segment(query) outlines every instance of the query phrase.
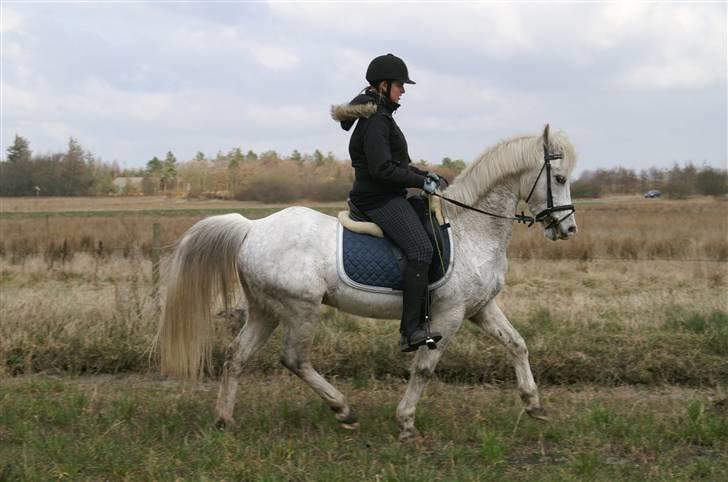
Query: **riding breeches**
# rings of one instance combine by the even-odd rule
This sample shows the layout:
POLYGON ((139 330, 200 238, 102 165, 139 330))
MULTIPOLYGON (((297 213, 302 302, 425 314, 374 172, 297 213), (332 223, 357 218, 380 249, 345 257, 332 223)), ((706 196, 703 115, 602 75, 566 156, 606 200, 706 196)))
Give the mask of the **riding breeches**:
POLYGON ((433 255, 433 247, 420 219, 411 203, 405 197, 398 197, 388 201, 385 205, 365 212, 383 231, 404 253, 408 261, 414 261, 430 265, 433 255))

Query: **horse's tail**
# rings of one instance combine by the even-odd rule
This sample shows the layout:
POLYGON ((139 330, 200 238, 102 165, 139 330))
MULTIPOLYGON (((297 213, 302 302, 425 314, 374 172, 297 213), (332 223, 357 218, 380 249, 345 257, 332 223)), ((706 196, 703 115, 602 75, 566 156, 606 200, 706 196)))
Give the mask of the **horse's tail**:
POLYGON ((241 247, 253 223, 238 213, 208 217, 192 226, 176 245, 165 270, 166 302, 155 340, 155 346, 159 352, 162 373, 195 381, 211 364, 212 306, 218 296, 222 297, 226 312, 236 286, 239 282, 237 262, 241 247))

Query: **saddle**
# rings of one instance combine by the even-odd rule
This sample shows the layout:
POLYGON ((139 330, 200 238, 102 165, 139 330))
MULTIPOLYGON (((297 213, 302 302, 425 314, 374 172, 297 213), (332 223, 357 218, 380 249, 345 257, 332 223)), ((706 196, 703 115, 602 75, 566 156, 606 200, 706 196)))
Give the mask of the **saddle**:
MULTIPOLYGON (((379 226, 372 222, 368 217, 349 201, 349 211, 343 211, 338 214, 339 223, 337 245, 337 267, 340 279, 349 286, 366 291, 382 293, 400 293, 403 286, 403 275, 407 261, 401 249, 385 235, 379 226)), ((433 198, 431 213, 428 212, 426 200, 418 195, 408 199, 415 209, 433 245, 434 254, 429 273, 429 289, 433 290, 443 285, 448 280, 453 262, 451 227, 444 219, 439 199, 433 198)))

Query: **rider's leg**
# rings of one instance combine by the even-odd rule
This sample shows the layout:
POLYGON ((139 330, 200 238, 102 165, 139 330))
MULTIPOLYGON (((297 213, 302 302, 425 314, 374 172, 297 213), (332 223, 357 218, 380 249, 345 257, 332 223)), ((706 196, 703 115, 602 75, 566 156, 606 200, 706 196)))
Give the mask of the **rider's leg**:
MULTIPOLYGON (((365 212, 369 217, 382 228, 385 234, 403 250, 407 259, 407 266, 403 279, 403 311, 400 329, 402 336, 402 351, 412 351, 426 342, 427 327, 422 325, 421 314, 423 303, 427 288, 429 266, 433 256, 433 248, 419 218, 412 205, 403 196, 388 201, 384 206, 365 212)), ((436 333, 429 333, 430 337, 439 339, 440 335, 436 333)))

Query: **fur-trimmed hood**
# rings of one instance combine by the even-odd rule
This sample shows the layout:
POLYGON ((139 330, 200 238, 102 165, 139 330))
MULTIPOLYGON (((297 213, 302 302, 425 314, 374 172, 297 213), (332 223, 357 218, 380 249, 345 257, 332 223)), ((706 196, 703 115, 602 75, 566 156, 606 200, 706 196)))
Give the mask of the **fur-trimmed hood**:
POLYGON ((348 131, 358 119, 367 119, 376 113, 381 110, 385 114, 390 116, 399 106, 399 104, 392 103, 373 90, 368 89, 357 96, 347 104, 335 105, 331 107, 331 116, 337 122, 339 122, 344 130, 348 131))
POLYGON ((372 115, 377 112, 377 106, 372 102, 368 102, 363 104, 350 104, 333 105, 331 108, 331 115, 334 120, 341 123, 352 121, 361 118, 368 118, 372 115))
POLYGON ((357 96, 347 104, 335 105, 331 107, 331 115, 333 119, 341 124, 342 129, 349 131, 353 125, 358 119, 363 118, 367 119, 376 113, 378 109, 378 101, 371 92, 365 92, 357 96))

